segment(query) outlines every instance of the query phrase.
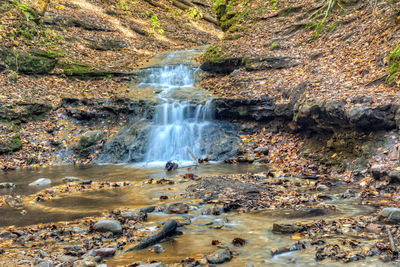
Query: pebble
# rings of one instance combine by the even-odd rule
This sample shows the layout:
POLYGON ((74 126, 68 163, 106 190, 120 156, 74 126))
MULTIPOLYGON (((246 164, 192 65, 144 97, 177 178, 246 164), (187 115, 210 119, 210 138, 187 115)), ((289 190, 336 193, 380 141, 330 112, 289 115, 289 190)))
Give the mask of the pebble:
POLYGON ((211 264, 221 264, 227 262, 229 262, 232 258, 232 256, 229 250, 225 249, 221 249, 206 257, 207 261, 211 264))
POLYGON ((157 244, 153 246, 153 248, 154 252, 158 254, 164 252, 165 250, 163 246, 159 244, 157 244))
POLYGON ((67 255, 63 255, 59 257, 58 256, 58 260, 62 262, 69 263, 73 263, 78 260, 78 257, 67 255))
POLYGON ((142 208, 141 207, 140 212, 146 213, 150 213, 154 211, 156 207, 157 206, 149 206, 147 207, 142 208))
POLYGON ((33 266, 38 267, 53 267, 53 261, 49 260, 41 260, 43 261, 39 261, 41 262, 33 266))
POLYGON ((95 252, 97 256, 102 256, 107 257, 115 255, 116 251, 116 249, 114 248, 98 248, 100 249, 96 249, 95 252))
POLYGON ((321 184, 320 184, 315 188, 319 191, 329 190, 329 187, 325 185, 321 184))
POLYGON ((122 232, 122 227, 120 222, 116 220, 101 220, 95 224, 94 227, 95 230, 101 232, 111 232, 114 234, 121 234, 122 232))
POLYGON ((63 178, 63 180, 61 181, 66 182, 75 182, 80 181, 80 178, 75 177, 71 177, 70 176, 63 178))
POLYGON ((79 227, 73 227, 72 230, 72 232, 80 234, 86 233, 87 232, 83 229, 79 227))
POLYGON ((22 260, 17 263, 18 265, 29 264, 30 266, 31 262, 28 260, 22 260))
POLYGON ((84 259, 77 261, 73 264, 73 267, 96 267, 97 265, 95 261, 94 257, 90 257, 90 256, 84 259))

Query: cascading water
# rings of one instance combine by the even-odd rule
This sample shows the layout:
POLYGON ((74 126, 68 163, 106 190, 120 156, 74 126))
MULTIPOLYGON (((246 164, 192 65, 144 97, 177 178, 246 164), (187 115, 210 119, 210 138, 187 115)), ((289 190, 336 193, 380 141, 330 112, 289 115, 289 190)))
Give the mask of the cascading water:
POLYGON ((178 161, 179 165, 192 164, 193 160, 192 154, 197 158, 209 157, 213 161, 223 160, 233 156, 237 150, 239 144, 239 140, 236 127, 228 122, 214 120, 214 110, 212 98, 209 92, 196 86, 196 78, 201 72, 195 65, 194 58, 200 55, 204 50, 198 50, 178 51, 155 58, 155 64, 141 70, 141 83, 131 86, 131 90, 138 104, 133 104, 132 108, 139 107, 146 109, 144 113, 138 112, 131 118, 131 122, 125 127, 111 140, 105 146, 97 162, 106 163, 138 163, 142 166, 164 166, 168 160, 178 161))
POLYGON ((167 66, 161 68, 149 70, 149 75, 137 87, 146 86, 151 86, 162 91, 158 94, 161 102, 156 108, 152 124, 145 157, 145 162, 160 163, 164 163, 169 160, 173 160, 183 162, 193 160, 191 154, 195 155, 195 157, 204 157, 208 155, 208 147, 203 141, 205 136, 211 134, 210 131, 214 131, 216 126, 213 120, 213 110, 211 101, 207 101, 206 104, 195 104, 188 100, 177 99, 180 90, 184 91, 195 90, 194 83, 197 69, 190 66, 180 65, 167 66))

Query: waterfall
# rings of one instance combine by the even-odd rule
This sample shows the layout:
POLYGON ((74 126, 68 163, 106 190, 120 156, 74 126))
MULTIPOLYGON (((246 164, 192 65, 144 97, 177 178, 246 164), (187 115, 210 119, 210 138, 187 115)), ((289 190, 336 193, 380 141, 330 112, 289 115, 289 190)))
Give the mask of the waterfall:
POLYGON ((192 153, 197 158, 209 157, 211 161, 220 161, 232 157, 236 152, 240 142, 236 125, 226 121, 219 121, 214 118, 215 107, 212 95, 206 90, 196 86, 196 78, 202 73, 196 66, 194 58, 202 54, 204 50, 200 49, 194 50, 178 51, 158 56, 147 67, 140 70, 141 81, 137 84, 133 84, 130 88, 133 94, 138 101, 138 109, 130 119, 129 123, 115 136, 105 144, 103 151, 97 161, 101 163, 123 163, 136 164, 147 167, 165 166, 166 162, 170 160, 176 161, 180 166, 193 163, 192 153), (142 107, 146 112, 142 112, 142 107))
POLYGON ((204 104, 196 104, 189 100, 182 99, 178 99, 180 90, 197 90, 194 86, 196 73, 197 69, 190 66, 182 65, 168 65, 161 68, 149 69, 146 76, 138 86, 139 88, 143 86, 150 86, 161 91, 159 97, 161 102, 156 108, 146 149, 145 162, 164 163, 169 160, 184 162, 193 161, 191 153, 197 157, 206 157, 208 152, 207 147, 204 143, 204 136, 215 128, 215 124, 213 121, 213 112, 212 101, 208 101, 204 104))

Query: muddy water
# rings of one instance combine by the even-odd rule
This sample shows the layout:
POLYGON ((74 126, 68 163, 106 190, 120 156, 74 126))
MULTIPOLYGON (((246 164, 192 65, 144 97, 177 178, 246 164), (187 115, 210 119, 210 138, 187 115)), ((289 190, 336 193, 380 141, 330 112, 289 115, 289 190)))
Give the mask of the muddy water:
MULTIPOLYGON (((27 213, 23 216, 20 209, 4 208, 0 210, 2 215, 0 221, 1 225, 27 225, 44 222, 66 221, 86 216, 99 215, 106 210, 121 209, 137 211, 142 207, 153 205, 158 207, 177 202, 183 202, 192 205, 189 214, 183 215, 170 215, 159 212, 150 213, 146 222, 136 227, 141 231, 151 231, 161 222, 174 218, 182 221, 190 219, 191 223, 182 229, 184 234, 162 244, 166 251, 160 254, 155 254, 149 250, 137 251, 124 254, 120 253, 107 261, 108 266, 122 266, 137 262, 151 260, 157 260, 167 264, 179 263, 187 257, 201 257, 205 254, 214 252, 217 248, 211 245, 211 240, 218 240, 224 244, 231 245, 231 241, 237 237, 245 238, 248 243, 243 247, 234 249, 236 254, 231 261, 223 266, 244 266, 250 263, 256 266, 316 266, 321 264, 314 260, 315 248, 311 247, 304 251, 292 252, 272 257, 269 249, 292 245, 295 241, 290 236, 272 234, 271 229, 274 222, 306 222, 323 217, 309 217, 305 219, 294 218, 290 210, 266 211, 247 214, 227 213, 216 216, 201 215, 207 207, 199 204, 201 200, 191 199, 182 199, 181 194, 192 181, 185 181, 178 177, 189 171, 198 174, 211 175, 262 171, 263 167, 256 168, 250 165, 205 165, 196 169, 182 169, 168 177, 177 181, 176 185, 142 184, 136 186, 81 193, 72 193, 65 197, 58 198, 51 201, 26 203, 24 209, 27 213), (160 195, 170 196, 167 201, 160 201, 160 195)), ((27 194, 36 190, 27 186, 28 183, 40 177, 51 178, 55 184, 61 183, 64 176, 75 176, 84 179, 121 181, 119 180, 145 181, 149 178, 166 177, 165 171, 158 169, 140 169, 112 165, 114 166, 94 166, 86 168, 68 167, 62 167, 12 172, 2 175, 0 181, 16 181, 17 185, 14 191, 27 194)), ((341 217, 349 217, 371 213, 369 209, 357 205, 357 199, 351 200, 334 200, 329 203, 337 206, 337 212, 322 218, 329 219, 341 217)), ((346 266, 382 266, 380 261, 376 257, 367 259, 361 263, 346 264, 346 266)), ((344 263, 331 263, 327 266, 342 266, 344 263)))

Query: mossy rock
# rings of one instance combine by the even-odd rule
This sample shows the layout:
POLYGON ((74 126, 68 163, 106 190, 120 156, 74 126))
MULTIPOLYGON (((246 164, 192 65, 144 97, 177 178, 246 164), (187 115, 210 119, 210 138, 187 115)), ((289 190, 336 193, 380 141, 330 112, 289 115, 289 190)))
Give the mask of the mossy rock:
POLYGON ((85 64, 79 63, 62 63, 58 65, 60 66, 59 67, 64 70, 64 74, 68 76, 72 76, 85 74, 89 72, 91 68, 91 67, 85 64))
POLYGON ((104 133, 99 131, 92 131, 94 132, 89 132, 84 135, 80 140, 77 149, 77 153, 80 158, 85 158, 89 156, 94 150, 94 146, 104 137, 104 133))
POLYGON ((21 139, 20 134, 16 134, 11 137, 4 140, 0 140, 0 155, 4 154, 8 154, 19 150, 22 148, 22 143, 21 139))
POLYGON ((49 105, 40 103, 30 103, 8 104, 4 104, 0 103, 0 120, 8 122, 13 122, 17 121, 24 122, 40 120, 46 114, 53 108, 49 105))
POLYGON ((398 45, 388 56, 388 62, 390 75, 388 79, 389 82, 398 83, 400 80, 399 76, 400 64, 400 45, 398 45))
POLYGON ((47 74, 52 72, 57 64, 58 59, 54 58, 49 58, 48 56, 34 55, 27 53, 15 53, 10 50, 3 49, 5 50, 0 49, 0 58, 7 66, 9 68, 15 71, 26 74, 47 74))

